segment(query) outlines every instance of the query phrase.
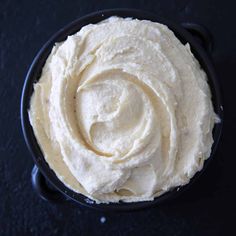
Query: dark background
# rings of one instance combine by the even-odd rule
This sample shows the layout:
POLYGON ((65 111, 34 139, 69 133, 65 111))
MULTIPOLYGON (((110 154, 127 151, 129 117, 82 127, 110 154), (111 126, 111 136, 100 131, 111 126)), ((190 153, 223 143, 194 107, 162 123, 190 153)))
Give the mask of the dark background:
POLYGON ((236 200, 235 190, 236 172, 235 136, 236 130, 235 120, 236 116, 235 105, 236 97, 235 86, 236 50, 236 17, 234 1, 211 0, 193 1, 182 0, 176 1, 167 0, 161 1, 130 1, 106 1, 100 0, 86 1, 80 0, 68 1, 64 0, 52 1, 40 1, 0 0, 0 235, 146 235, 234 235, 236 200), (224 99, 224 108, 225 118, 223 134, 220 145, 214 159, 201 179, 179 198, 158 207, 137 212, 127 213, 106 213, 88 209, 69 202, 65 204, 53 204, 41 200, 32 188, 30 179, 33 162, 24 142, 21 130, 20 119, 20 97, 25 76, 34 57, 43 44, 57 31, 62 27, 77 18, 96 10, 117 7, 136 8, 150 11, 176 22, 195 22, 200 23, 207 27, 212 33, 214 45, 212 56, 220 81, 224 99), (105 222, 101 223, 101 217, 105 217, 105 222))

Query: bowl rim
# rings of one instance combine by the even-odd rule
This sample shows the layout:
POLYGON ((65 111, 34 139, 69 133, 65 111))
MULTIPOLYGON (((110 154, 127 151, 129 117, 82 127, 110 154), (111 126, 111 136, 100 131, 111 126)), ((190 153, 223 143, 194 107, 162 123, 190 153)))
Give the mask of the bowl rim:
POLYGON ((21 114, 21 124, 24 138, 27 146, 32 156, 35 163, 41 172, 45 177, 57 190, 70 199, 84 206, 100 210, 117 211, 127 211, 138 210, 152 206, 156 206, 165 201, 176 197, 190 187, 200 176, 204 172, 209 163, 213 158, 222 132, 223 122, 223 108, 221 94, 219 84, 214 67, 208 54, 189 32, 178 24, 165 19, 154 13, 136 9, 117 8, 119 9, 110 9, 102 10, 88 14, 73 21, 62 28, 49 39, 38 52, 31 65, 26 76, 22 91, 20 112, 21 114), (68 35, 71 35, 78 31, 84 26, 91 23, 97 23, 111 16, 129 17, 133 18, 149 20, 163 24, 168 26, 181 41, 187 42, 191 45, 191 50, 208 76, 208 83, 211 90, 214 110, 222 122, 215 124, 213 134, 214 141, 210 157, 204 161, 204 167, 190 179, 189 183, 183 186, 176 187, 151 201, 134 202, 128 203, 124 202, 116 203, 102 203, 98 204, 91 200, 87 197, 70 189, 61 182, 44 158, 43 154, 38 144, 29 120, 28 111, 30 103, 30 99, 33 92, 33 84, 39 79, 42 68, 55 43, 63 41, 67 38, 68 35))

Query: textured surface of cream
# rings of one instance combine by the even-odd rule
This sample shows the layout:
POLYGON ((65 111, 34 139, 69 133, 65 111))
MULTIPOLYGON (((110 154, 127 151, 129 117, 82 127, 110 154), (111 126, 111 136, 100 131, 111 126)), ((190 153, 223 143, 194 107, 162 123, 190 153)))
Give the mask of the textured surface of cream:
POLYGON ((49 165, 64 184, 75 191, 83 194, 99 202, 116 202, 120 200, 128 202, 151 200, 174 187, 187 184, 194 174, 203 167, 204 160, 209 157, 213 141, 212 132, 215 120, 215 114, 212 107, 211 96, 206 75, 192 54, 188 44, 184 46, 166 26, 148 21, 112 17, 98 24, 85 26, 77 33, 68 37, 66 41, 55 45, 43 69, 40 80, 35 84, 29 112, 30 121, 39 144, 49 165))

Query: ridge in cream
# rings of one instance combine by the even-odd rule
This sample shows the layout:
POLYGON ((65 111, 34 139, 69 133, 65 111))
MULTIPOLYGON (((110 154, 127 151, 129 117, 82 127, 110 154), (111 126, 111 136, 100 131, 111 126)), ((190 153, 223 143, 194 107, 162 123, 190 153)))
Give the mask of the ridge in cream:
POLYGON ((206 75, 191 52, 189 45, 183 45, 165 25, 145 20, 125 19, 116 17, 112 17, 100 23, 87 25, 74 35, 68 37, 64 42, 56 44, 46 62, 39 80, 34 87, 29 113, 30 121, 39 144, 46 160, 59 179, 68 187, 76 192, 81 193, 98 202, 115 202, 122 201, 126 202, 149 201, 175 187, 187 184, 197 171, 201 170, 204 162, 210 155, 213 142, 212 131, 216 119, 211 100, 211 95, 206 75))

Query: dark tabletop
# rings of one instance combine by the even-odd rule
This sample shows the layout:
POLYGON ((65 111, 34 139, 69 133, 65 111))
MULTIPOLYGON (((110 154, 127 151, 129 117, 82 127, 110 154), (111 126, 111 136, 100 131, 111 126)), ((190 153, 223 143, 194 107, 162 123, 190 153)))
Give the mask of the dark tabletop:
POLYGON ((181 0, 177 1, 166 0, 162 1, 136 0, 117 1, 92 0, 80 0, 68 1, 64 0, 50 1, 40 1, 0 0, 0 7, 0 235, 140 235, 236 235, 232 231, 235 227, 236 196, 234 192, 236 185, 236 155, 234 150, 236 127, 236 113, 235 109, 236 93, 235 89, 236 51, 236 15, 234 1, 210 0, 195 1, 181 0), (128 213, 106 213, 82 207, 71 202, 55 204, 44 201, 33 191, 31 184, 31 171, 34 164, 23 139, 20 122, 20 97, 25 75, 35 55, 48 38, 62 27, 77 18, 94 11, 101 9, 119 7, 136 8, 150 11, 176 22, 195 22, 200 23, 209 29, 213 37, 214 48, 211 54, 220 81, 223 94, 225 119, 222 139, 214 159, 202 177, 190 189, 175 200, 151 209, 128 213))

